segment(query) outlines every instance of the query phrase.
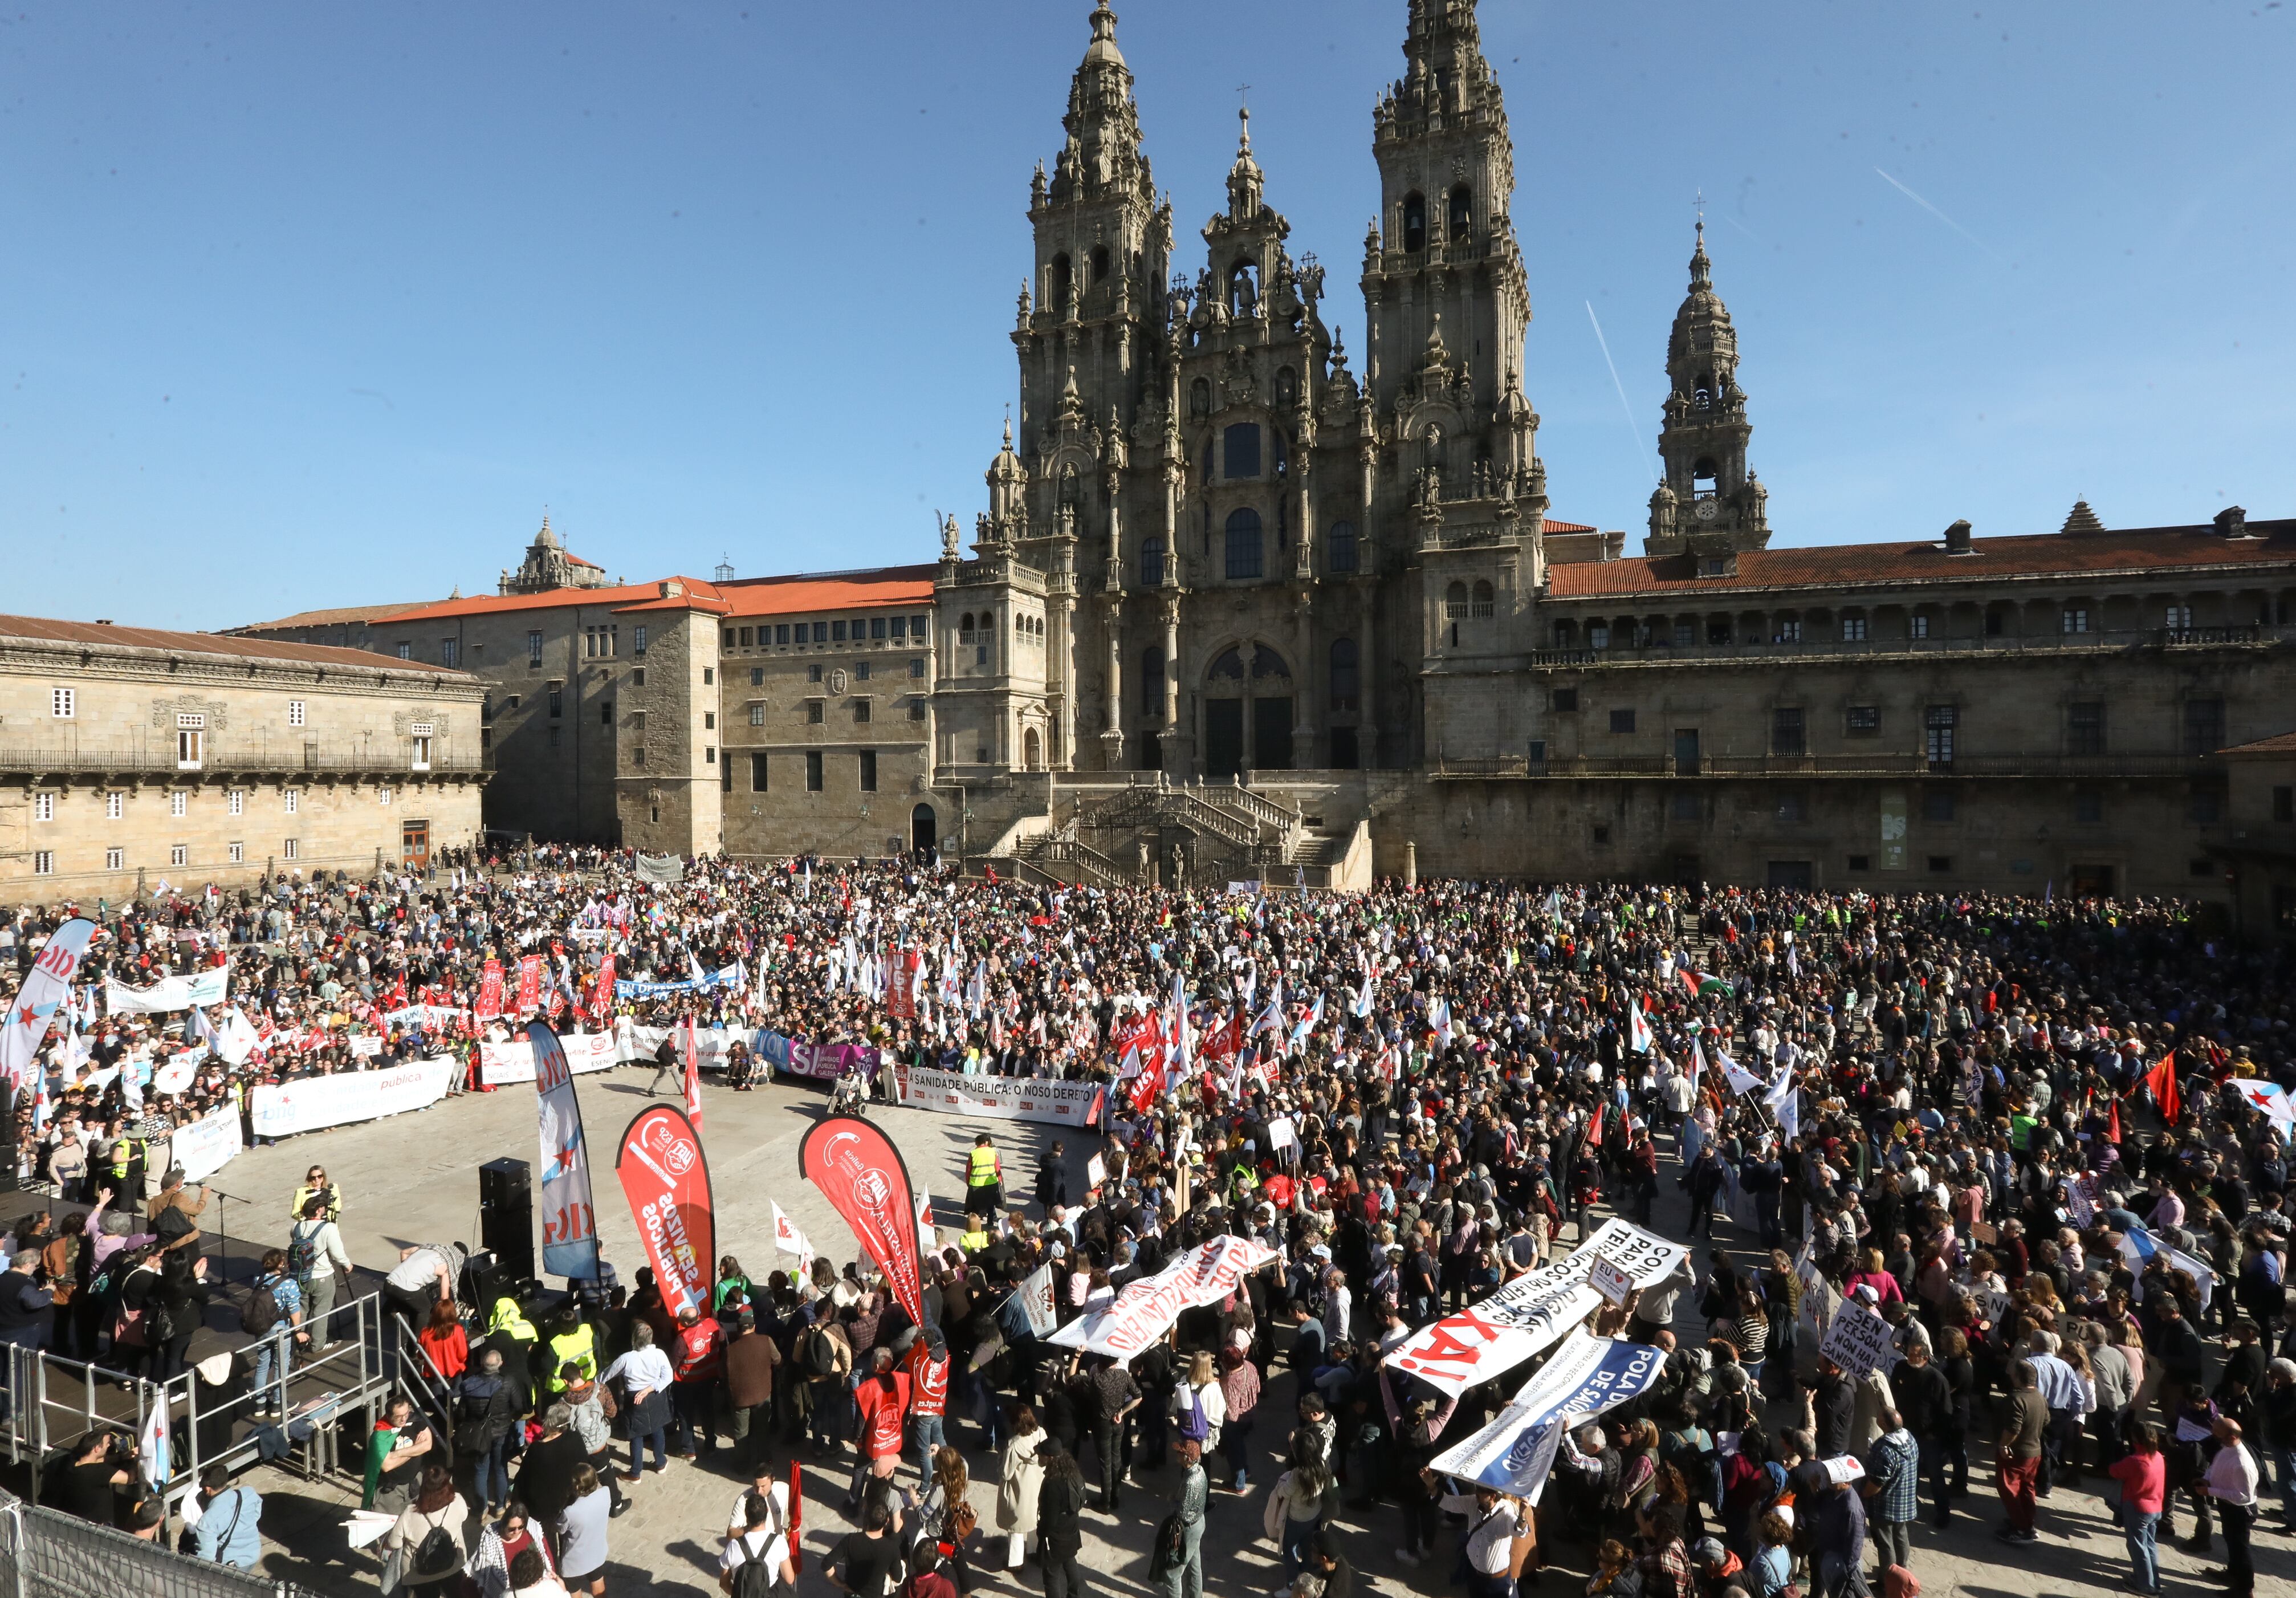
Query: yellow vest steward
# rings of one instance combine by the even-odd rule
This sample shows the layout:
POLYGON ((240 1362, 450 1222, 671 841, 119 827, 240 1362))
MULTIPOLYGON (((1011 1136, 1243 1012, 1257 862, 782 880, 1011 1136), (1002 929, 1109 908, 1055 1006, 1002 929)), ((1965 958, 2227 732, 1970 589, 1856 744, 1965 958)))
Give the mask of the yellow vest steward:
POLYGON ((594 1334, 591 1326, 586 1322, 571 1332, 556 1334, 549 1340, 550 1362, 545 1376, 545 1386, 550 1392, 562 1391, 566 1384, 561 1373, 564 1364, 570 1362, 577 1363, 586 1377, 594 1376, 596 1371, 594 1334))
POLYGON ((997 1156, 994 1149, 975 1149, 971 1155, 968 1185, 975 1188, 996 1184, 999 1182, 997 1156))

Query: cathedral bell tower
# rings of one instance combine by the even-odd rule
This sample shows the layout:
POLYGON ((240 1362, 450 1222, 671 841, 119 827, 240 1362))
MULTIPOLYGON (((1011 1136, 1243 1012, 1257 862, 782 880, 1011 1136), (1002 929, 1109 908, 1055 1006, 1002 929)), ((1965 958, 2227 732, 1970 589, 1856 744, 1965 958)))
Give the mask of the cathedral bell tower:
POLYGON ((1736 551, 1766 548, 1769 536, 1766 509, 1767 491, 1745 464, 1751 430, 1744 393, 1735 380, 1738 351, 1730 316, 1712 285, 1710 258, 1704 250, 1701 221, 1691 266, 1690 289, 1673 322, 1666 364, 1670 383, 1659 443, 1665 479, 1652 496, 1646 553, 1653 557, 1689 553, 1709 560, 1726 560, 1736 551))

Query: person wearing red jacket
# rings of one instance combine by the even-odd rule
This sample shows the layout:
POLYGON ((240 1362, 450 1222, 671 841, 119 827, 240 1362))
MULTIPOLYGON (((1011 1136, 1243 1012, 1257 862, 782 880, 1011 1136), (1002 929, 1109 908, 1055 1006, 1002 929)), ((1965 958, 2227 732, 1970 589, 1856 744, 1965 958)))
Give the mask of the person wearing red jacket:
POLYGON ((865 1478, 872 1473, 889 1475, 901 1455, 912 1391, 910 1373, 898 1368, 890 1348, 880 1348, 874 1350, 872 1375, 857 1384, 853 1396, 857 1413, 856 1440, 860 1458, 849 1487, 849 1505, 857 1506, 865 1478), (890 1462, 881 1469, 878 1461, 890 1462))
POLYGON ((713 1455, 718 1446, 715 1428, 714 1395, 723 1364, 724 1336, 718 1322, 690 1305, 678 1315, 676 1336, 670 1351, 675 1377, 672 1388, 672 1416, 669 1429, 670 1448, 688 1461, 697 1461, 696 1437, 706 1440, 706 1450, 713 1455))
POLYGON ((945 1418, 952 1364, 944 1337, 938 1326, 928 1326, 914 1339, 903 1363, 910 1386, 909 1440, 917 1455, 921 1480, 931 1482, 935 1452, 945 1441, 945 1418))

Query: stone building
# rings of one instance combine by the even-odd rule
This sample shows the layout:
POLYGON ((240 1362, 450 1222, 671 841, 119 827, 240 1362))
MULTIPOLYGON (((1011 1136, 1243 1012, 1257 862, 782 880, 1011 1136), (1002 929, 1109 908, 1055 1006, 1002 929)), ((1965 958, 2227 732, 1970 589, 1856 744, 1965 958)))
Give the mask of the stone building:
POLYGON ((0 903, 121 897, 163 879, 178 888, 251 881, 267 872, 372 871, 388 864, 424 865, 434 851, 475 840, 487 770, 480 739, 480 684, 461 671, 403 667, 368 651, 254 639, 23 618, 0 618, 0 903))
POLYGON ((1927 541, 1773 545, 1741 348, 1700 229, 1685 298, 1665 340, 1656 445, 1663 470, 1637 554, 1621 532, 1552 518, 1523 342, 1531 311, 1503 91, 1481 49, 1473 0, 1407 0, 1401 76, 1375 97, 1370 133, 1380 186, 1359 267, 1358 368, 1343 345, 1323 264, 1293 243, 1243 121, 1222 206, 1186 250, 1154 182, 1113 10, 1101 0, 1068 94, 1058 154, 1029 180, 1028 262, 1013 325, 1018 406, 989 463, 969 552, 950 517, 935 564, 820 576, 612 586, 542 532, 501 592, 372 621, 374 648, 483 676, 500 766, 488 819, 546 835, 750 854, 866 853, 928 840, 1060 879, 1362 882, 1380 873, 1686 878, 1888 889, 1934 885, 2226 897, 2246 755, 2219 752, 2296 725, 2296 523, 2226 511, 2195 525, 2113 530, 2084 502, 2058 530, 1980 536, 1964 520, 1927 541))

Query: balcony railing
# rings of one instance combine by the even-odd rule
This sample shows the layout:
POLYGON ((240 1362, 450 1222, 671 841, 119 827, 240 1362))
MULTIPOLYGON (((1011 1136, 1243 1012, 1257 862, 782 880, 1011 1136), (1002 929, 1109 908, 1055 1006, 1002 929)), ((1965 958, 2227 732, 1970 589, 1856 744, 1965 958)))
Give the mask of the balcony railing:
POLYGON ((2251 624, 2245 626, 1982 636, 1847 640, 1735 638, 1726 643, 1677 643, 1655 637, 1640 643, 1620 642, 1614 628, 1611 643, 1598 649, 1576 642, 1532 651, 1531 665, 1638 666, 1749 660, 2083 651, 2119 651, 2142 648, 2233 647, 2296 642, 2296 626, 2251 624))
POLYGON ((171 733, 166 744, 82 742, 36 747, 0 745, 0 772, 43 774, 200 775, 217 773, 447 775, 489 772, 494 768, 492 753, 439 750, 434 743, 424 764, 417 765, 410 750, 393 742, 370 746, 280 744, 219 745, 210 737, 196 764, 180 761, 171 733))
POLYGON ((1990 779, 2024 777, 2090 778, 2191 777, 2216 770, 2210 756, 2175 752, 2075 755, 2047 753, 1966 755, 1937 761, 1918 751, 1874 750, 1808 755, 1697 755, 1554 756, 1536 759, 1520 756, 1463 757, 1438 754, 1431 762, 1433 777, 1450 780, 1526 778, 1542 780, 1698 779, 1904 779, 1928 776, 1990 779))

